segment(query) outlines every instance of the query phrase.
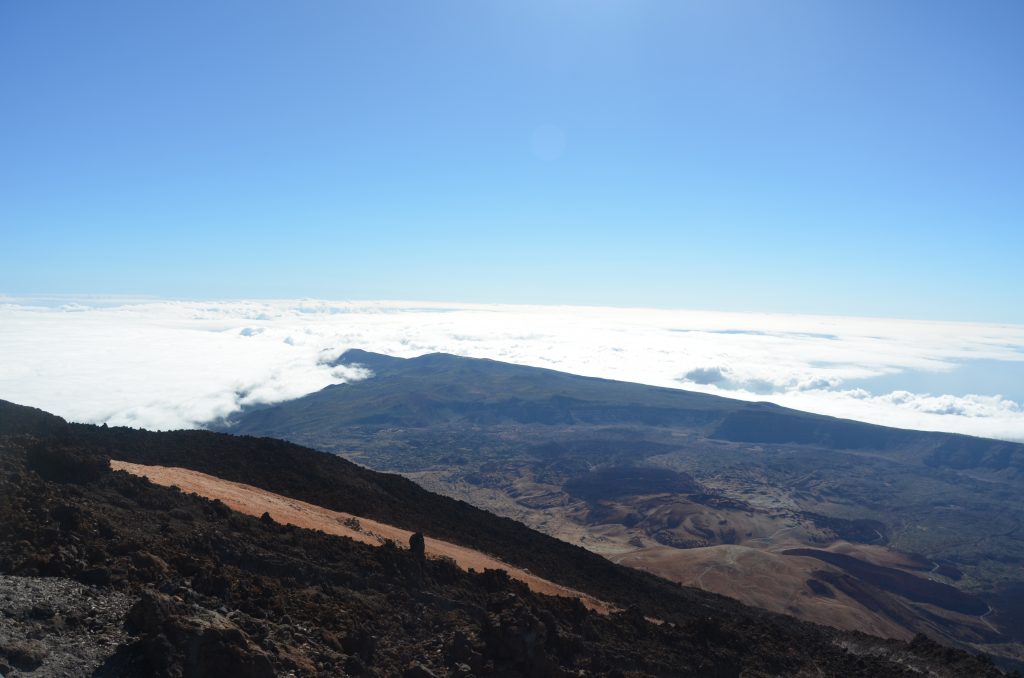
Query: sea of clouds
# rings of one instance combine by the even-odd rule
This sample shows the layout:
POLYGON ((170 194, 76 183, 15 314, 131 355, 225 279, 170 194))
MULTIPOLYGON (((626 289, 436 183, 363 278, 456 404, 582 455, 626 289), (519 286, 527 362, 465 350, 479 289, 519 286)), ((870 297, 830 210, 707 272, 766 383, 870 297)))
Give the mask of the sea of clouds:
POLYGON ((971 364, 997 365, 1024 374, 1024 326, 794 315, 618 308, 488 305, 407 302, 74 300, 0 298, 0 399, 38 407, 75 421, 164 429, 194 427, 226 416, 245 405, 292 399, 331 384, 370 377, 364 370, 329 365, 344 350, 354 347, 406 357, 439 351, 557 369, 568 372, 699 391, 749 400, 764 400, 799 409, 901 427, 947 431, 1024 441, 1024 404, 979 382, 977 392, 917 392, 910 388, 866 389, 872 378, 884 377, 887 385, 913 375, 960 372, 969 385, 971 364))

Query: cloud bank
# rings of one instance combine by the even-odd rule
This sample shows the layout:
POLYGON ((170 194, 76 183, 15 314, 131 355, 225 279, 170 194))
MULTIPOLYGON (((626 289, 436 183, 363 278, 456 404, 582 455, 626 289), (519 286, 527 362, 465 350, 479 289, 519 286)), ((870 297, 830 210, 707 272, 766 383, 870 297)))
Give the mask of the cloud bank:
POLYGON ((344 350, 355 347, 406 357, 437 351, 508 361, 582 374, 692 390, 750 400, 767 400, 798 409, 902 427, 949 431, 1024 441, 1024 395, 997 391, 973 365, 1024 374, 1024 326, 745 313, 580 307, 545 307, 398 302, 257 301, 187 302, 92 299, 60 304, 50 300, 0 299, 0 398, 47 409, 70 420, 161 429, 193 427, 227 415, 245 405, 288 400, 333 384, 368 377, 363 371, 328 366, 344 350), (951 392, 927 392, 914 389, 915 375, 955 375, 951 392), (871 387, 875 379, 886 388, 871 387))

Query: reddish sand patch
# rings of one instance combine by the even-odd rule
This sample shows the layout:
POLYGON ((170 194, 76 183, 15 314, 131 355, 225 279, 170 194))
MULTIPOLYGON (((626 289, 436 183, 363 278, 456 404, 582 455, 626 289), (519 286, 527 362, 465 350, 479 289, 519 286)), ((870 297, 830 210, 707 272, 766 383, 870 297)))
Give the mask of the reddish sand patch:
MULTIPOLYGON (((197 494, 210 499, 218 499, 235 511, 259 517, 266 511, 276 522, 346 537, 378 547, 389 540, 406 549, 412 532, 397 527, 347 513, 334 511, 247 485, 229 481, 185 468, 144 465, 112 460, 111 468, 147 478, 155 484, 178 487, 184 492, 197 494)), ((511 577, 526 584, 532 591, 543 594, 577 598, 588 608, 604 614, 615 609, 609 604, 575 590, 551 582, 478 551, 444 541, 426 537, 425 546, 428 557, 451 559, 464 570, 502 569, 511 577)))

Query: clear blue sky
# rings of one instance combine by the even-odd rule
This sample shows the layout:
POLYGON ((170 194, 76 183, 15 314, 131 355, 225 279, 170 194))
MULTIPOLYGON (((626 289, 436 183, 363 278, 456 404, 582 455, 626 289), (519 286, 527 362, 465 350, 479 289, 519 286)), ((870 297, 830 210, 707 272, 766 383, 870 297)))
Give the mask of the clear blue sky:
POLYGON ((0 11, 0 293, 146 294, 190 298, 258 297, 389 298, 538 303, 571 303, 876 315, 1024 322, 1024 2, 1008 1, 622 2, 544 0, 536 2, 4 2, 0 11))

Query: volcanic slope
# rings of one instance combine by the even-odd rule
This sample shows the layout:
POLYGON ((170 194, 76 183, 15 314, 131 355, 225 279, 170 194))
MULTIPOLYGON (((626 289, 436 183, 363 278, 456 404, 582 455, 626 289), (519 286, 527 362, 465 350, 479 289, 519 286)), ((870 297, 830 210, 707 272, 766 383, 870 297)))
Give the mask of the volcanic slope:
POLYGON ((1024 445, 951 434, 896 429, 678 390, 583 377, 519 365, 440 354, 403 359, 351 349, 337 363, 363 366, 374 374, 365 380, 329 387, 292 401, 248 411, 218 425, 222 430, 279 437, 337 454, 377 470, 401 473, 429 489, 465 501, 636 568, 807 620, 904 639, 921 632, 967 647, 996 653, 1010 664, 1024 659, 1020 591, 1024 590, 1024 445), (858 562, 836 559, 827 553, 845 554, 858 562))
MULTIPOLYGON (((144 465, 112 460, 110 468, 143 477, 158 485, 176 487, 183 492, 222 502, 235 511, 281 523, 341 536, 375 546, 393 546, 399 549, 414 542, 416 533, 365 518, 331 510, 240 483, 236 483, 184 468, 144 465)), ((423 538, 423 556, 429 558, 448 559, 464 570, 484 571, 488 569, 503 570, 513 579, 525 583, 533 592, 579 599, 587 608, 606 613, 611 610, 610 606, 583 593, 563 587, 475 550, 432 538, 423 538)))
POLYGON ((27 637, 3 639, 0 670, 51 672, 49 646, 31 640, 86 632, 97 640, 77 675, 369 675, 558 675, 581 671, 594 675, 815 676, 1000 675, 989 661, 919 638, 907 643, 842 632, 742 606, 725 598, 682 587, 627 568, 450 499, 432 495, 406 480, 362 469, 339 458, 281 442, 192 431, 163 433, 78 425, 0 401, 0 575, 80 582, 63 588, 69 597, 47 600, 28 616, 10 619, 27 637), (464 572, 447 559, 423 559, 415 550, 381 547, 234 512, 225 505, 110 468, 112 459, 193 469, 343 512, 403 527, 501 557, 505 561, 617 605, 625 611, 604 615, 592 612, 573 598, 538 595, 500 571, 464 572), (131 599, 126 613, 117 603, 106 617, 71 616, 80 597, 131 599), (107 637, 120 644, 106 657, 95 656, 107 637), (123 614, 123 628, 110 620, 123 614))

